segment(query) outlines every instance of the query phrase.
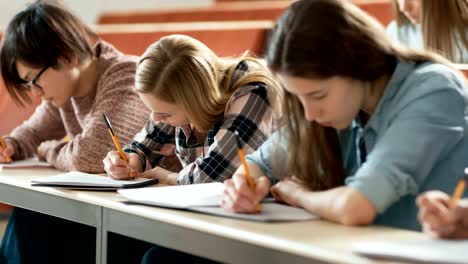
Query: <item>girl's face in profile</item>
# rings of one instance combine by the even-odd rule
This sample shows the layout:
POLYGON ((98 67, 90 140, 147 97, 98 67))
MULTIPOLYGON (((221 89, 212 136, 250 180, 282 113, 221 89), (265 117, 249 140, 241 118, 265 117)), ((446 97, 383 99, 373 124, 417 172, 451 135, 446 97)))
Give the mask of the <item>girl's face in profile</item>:
POLYGON ((324 126, 331 127, 338 129, 346 129, 356 117, 361 109, 363 105, 365 97, 365 90, 361 82, 355 81, 347 78, 339 77, 334 77, 326 79, 312 79, 292 76, 279 73, 279 77, 283 83, 287 91, 298 98, 302 105, 304 110, 304 115, 307 121, 314 121, 324 126))
POLYGON ((170 125, 175 127, 179 127, 190 124, 190 122, 187 114, 183 111, 181 107, 174 104, 168 103, 159 99, 151 94, 139 93, 139 97, 148 108, 152 111, 151 115, 151 119, 155 122, 162 122, 170 125))
POLYGON ((411 23, 415 24, 419 24, 421 19, 421 1, 423 0, 398 0, 398 7, 400 11, 401 12, 409 19, 411 23))

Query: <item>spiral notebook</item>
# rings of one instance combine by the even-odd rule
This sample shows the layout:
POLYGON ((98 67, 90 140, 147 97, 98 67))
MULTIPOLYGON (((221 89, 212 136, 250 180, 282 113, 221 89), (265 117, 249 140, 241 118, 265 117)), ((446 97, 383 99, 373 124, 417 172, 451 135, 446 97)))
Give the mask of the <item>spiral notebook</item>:
POLYGON ((115 180, 106 175, 98 174, 91 174, 74 171, 63 174, 49 177, 35 179, 31 181, 31 185, 36 186, 41 186, 60 187, 72 189, 89 190, 114 190, 128 188, 137 188, 152 185, 158 183, 158 179, 137 178, 130 180, 115 180))
POLYGON ((208 183, 204 184, 199 184, 172 186, 149 187, 136 190, 119 190, 118 192, 129 201, 133 203, 194 211, 207 214, 256 221, 301 221, 317 219, 317 216, 308 212, 303 209, 289 206, 283 204, 272 202, 273 200, 261 204, 262 209, 260 213, 254 214, 244 214, 229 212, 220 207, 221 202, 224 189, 224 184, 220 183, 208 183))

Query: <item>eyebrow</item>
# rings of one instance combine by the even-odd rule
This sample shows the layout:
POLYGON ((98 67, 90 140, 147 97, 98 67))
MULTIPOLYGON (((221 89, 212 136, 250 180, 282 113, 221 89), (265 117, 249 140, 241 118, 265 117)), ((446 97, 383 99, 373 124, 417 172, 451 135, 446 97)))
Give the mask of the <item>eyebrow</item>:
POLYGON ((322 88, 319 90, 313 91, 302 94, 300 95, 305 96, 313 96, 324 93, 326 91, 324 90, 326 89, 322 88))
POLYGON ((314 91, 306 93, 305 95, 314 95, 319 94, 325 92, 322 90, 318 90, 320 91, 314 91))
POLYGON ((158 112, 153 112, 154 114, 163 115, 172 115, 172 113, 158 112))

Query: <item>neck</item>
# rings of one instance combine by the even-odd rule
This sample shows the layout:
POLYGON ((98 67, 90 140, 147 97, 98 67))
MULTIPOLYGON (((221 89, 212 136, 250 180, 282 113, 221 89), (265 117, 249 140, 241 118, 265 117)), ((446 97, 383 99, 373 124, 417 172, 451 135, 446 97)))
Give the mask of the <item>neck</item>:
POLYGON ((88 95, 95 89, 96 79, 97 78, 96 74, 97 62, 96 58, 93 57, 93 58, 84 63, 80 68, 80 75, 77 84, 75 97, 84 97, 88 95))
POLYGON ((376 107, 380 100, 384 92, 390 77, 389 75, 383 75, 383 76, 379 78, 375 81, 370 83, 367 89, 366 100, 365 98, 364 104, 362 108, 362 111, 370 116, 374 112, 376 107))

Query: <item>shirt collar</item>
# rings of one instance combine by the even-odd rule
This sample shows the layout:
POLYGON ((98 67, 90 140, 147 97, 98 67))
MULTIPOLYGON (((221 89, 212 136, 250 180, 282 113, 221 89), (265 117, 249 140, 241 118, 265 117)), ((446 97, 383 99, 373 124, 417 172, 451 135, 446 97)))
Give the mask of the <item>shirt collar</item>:
MULTIPOLYGON (((410 73, 415 69, 416 63, 414 62, 398 61, 397 65, 392 75, 385 88, 384 92, 377 105, 374 111, 370 117, 365 127, 367 128, 371 128, 377 131, 379 127, 381 118, 378 118, 385 109, 388 104, 396 95, 403 83, 407 78, 410 73)), ((355 122, 353 122, 354 125, 359 125, 355 122)))

